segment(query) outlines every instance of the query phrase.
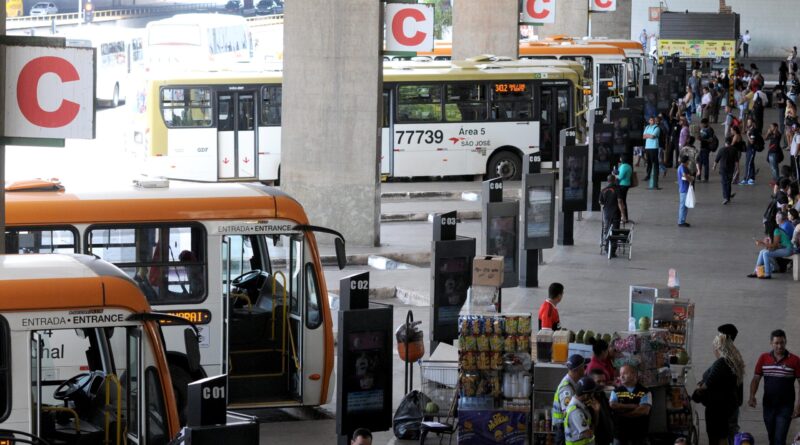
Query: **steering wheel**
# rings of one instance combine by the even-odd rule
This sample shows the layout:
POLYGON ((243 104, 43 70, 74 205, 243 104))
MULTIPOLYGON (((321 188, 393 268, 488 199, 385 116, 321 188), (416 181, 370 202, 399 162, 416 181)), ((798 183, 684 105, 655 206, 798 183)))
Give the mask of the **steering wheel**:
POLYGON ((92 377, 93 373, 89 372, 84 372, 74 376, 64 382, 57 387, 53 395, 55 399, 64 401, 71 400, 75 395, 89 384, 93 380, 92 377), (80 380, 85 378, 85 382, 79 383, 80 380))
POLYGON ((232 285, 236 287, 242 288, 246 288, 251 287, 256 284, 257 279, 261 276, 263 270, 255 269, 248 272, 242 274, 232 280, 232 285))

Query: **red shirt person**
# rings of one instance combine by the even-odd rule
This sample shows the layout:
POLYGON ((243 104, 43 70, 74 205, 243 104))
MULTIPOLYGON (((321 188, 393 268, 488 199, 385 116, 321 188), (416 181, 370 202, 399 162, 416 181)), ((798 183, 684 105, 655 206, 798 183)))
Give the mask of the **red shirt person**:
POLYGON ((563 298, 564 286, 560 283, 555 282, 550 285, 548 291, 548 297, 542 304, 539 309, 538 318, 539 329, 548 329, 557 330, 561 327, 559 314, 557 308, 557 306, 563 298))

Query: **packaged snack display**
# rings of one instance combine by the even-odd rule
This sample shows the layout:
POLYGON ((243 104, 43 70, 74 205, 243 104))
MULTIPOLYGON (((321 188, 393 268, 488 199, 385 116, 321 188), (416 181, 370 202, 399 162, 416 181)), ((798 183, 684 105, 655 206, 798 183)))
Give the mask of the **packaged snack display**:
POLYGON ((484 315, 462 315, 459 320, 459 364, 461 379, 459 406, 486 409, 488 404, 493 408, 501 409, 510 406, 517 408, 527 406, 524 401, 530 398, 531 377, 529 372, 532 364, 530 352, 531 344, 530 336, 531 316, 525 315, 482 314, 484 315))

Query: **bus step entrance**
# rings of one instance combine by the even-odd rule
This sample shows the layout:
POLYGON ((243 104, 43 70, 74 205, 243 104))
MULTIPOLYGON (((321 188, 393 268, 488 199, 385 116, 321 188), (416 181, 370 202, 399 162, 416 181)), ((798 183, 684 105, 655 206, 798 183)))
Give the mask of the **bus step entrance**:
POLYGON ((237 350, 231 351, 229 377, 250 376, 277 376, 284 375, 285 371, 285 363, 284 354, 279 350, 266 348, 260 349, 237 350))

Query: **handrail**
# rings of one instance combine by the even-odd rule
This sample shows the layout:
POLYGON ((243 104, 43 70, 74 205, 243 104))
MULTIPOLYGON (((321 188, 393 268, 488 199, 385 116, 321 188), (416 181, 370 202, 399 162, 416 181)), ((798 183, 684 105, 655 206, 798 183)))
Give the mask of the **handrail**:
POLYGON ((77 412, 73 409, 65 407, 47 406, 42 407, 42 411, 57 411, 66 412, 72 414, 75 418, 75 429, 77 433, 80 433, 80 419, 77 412))
POLYGON ((279 274, 283 279, 283 330, 284 332, 282 344, 282 356, 285 352, 286 334, 288 330, 289 341, 292 352, 292 356, 296 369, 300 370, 300 364, 291 328, 288 322, 287 306, 286 304, 287 296, 286 277, 282 272, 278 271, 273 276, 273 296, 276 290, 277 278, 279 274))
MULTIPOLYGON (((97 22, 110 21, 134 17, 138 17, 185 11, 193 11, 201 9, 216 10, 217 5, 213 3, 194 3, 192 4, 182 4, 159 6, 148 6, 106 10, 95 10, 88 13, 92 15, 92 20, 97 22)), ((38 16, 7 17, 7 29, 23 29, 29 27, 39 27, 55 25, 69 25, 82 23, 87 12, 82 11, 38 16)), ((276 16, 263 16, 267 18, 276 16)), ((279 22, 282 23, 282 15, 279 22)), ((277 22, 277 18, 272 20, 277 22)))
POLYGON ((281 357, 285 354, 286 331, 287 311, 287 304, 286 276, 280 271, 278 271, 273 274, 272 281, 272 293, 273 297, 272 314, 272 338, 274 341, 275 333, 275 307, 274 303, 275 293, 277 289, 277 282, 278 276, 282 277, 283 290, 282 295, 282 304, 283 312, 282 321, 283 319, 282 330, 281 357))
POLYGON ((122 390, 120 381, 115 374, 108 374, 104 383, 105 385, 105 405, 104 414, 105 436, 105 444, 109 445, 109 422, 110 424, 108 407, 110 404, 110 382, 113 381, 116 385, 117 389, 116 416, 116 445, 121 445, 122 409, 122 390))

